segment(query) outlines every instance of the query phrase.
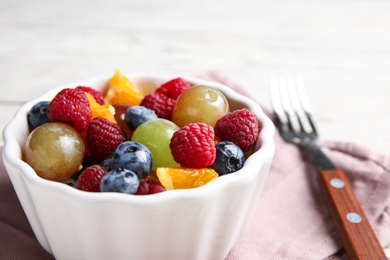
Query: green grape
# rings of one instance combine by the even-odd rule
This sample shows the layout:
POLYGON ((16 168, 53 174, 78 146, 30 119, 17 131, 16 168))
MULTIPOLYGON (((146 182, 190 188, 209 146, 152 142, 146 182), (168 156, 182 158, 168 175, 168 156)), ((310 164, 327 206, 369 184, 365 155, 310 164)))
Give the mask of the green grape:
POLYGON ((133 133, 131 140, 137 142, 141 143, 147 147, 151 151, 153 159, 153 165, 152 170, 156 170, 158 166, 159 167, 179 167, 179 163, 175 162, 171 153, 169 145, 170 144, 170 140, 174 132, 180 128, 175 124, 168 120, 159 118, 157 119, 153 119, 139 125, 133 133))
POLYGON ((188 89, 179 96, 174 107, 172 115, 172 121, 180 127, 184 126, 190 123, 194 123, 201 122, 205 123, 214 127, 217 120, 223 116, 229 111, 229 107, 228 102, 225 96, 218 90, 214 88, 206 86, 196 86, 188 89))
POLYGON ((24 159, 36 172, 39 176, 45 179, 57 181, 62 181, 68 178, 81 169, 81 164, 83 160, 85 147, 81 136, 69 125, 62 123, 46 123, 33 130, 29 135, 25 143, 24 150, 24 159))

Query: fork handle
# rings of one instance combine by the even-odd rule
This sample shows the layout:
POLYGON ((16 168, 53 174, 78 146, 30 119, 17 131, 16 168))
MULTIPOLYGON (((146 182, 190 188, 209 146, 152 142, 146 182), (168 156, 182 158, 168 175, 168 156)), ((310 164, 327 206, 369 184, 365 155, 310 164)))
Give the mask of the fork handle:
POLYGON ((335 220, 340 238, 349 259, 387 259, 383 249, 380 244, 365 214, 354 193, 350 184, 343 171, 339 169, 334 170, 325 170, 318 173, 318 181, 332 215, 335 220))

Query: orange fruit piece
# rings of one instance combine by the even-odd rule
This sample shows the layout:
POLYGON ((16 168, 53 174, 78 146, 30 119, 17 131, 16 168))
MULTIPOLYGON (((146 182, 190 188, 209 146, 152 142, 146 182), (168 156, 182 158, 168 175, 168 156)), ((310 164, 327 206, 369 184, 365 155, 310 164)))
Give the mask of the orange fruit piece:
POLYGON ((85 94, 86 94, 89 104, 92 114, 92 119, 100 117, 104 118, 113 123, 117 123, 117 122, 114 116, 115 112, 115 108, 112 106, 108 104, 109 105, 101 105, 98 103, 96 101, 92 95, 86 92, 85 94))
POLYGON ((202 186, 214 179, 218 177, 218 173, 213 170, 214 169, 208 168, 203 168, 199 169, 191 168, 187 168, 179 167, 181 168, 165 167, 158 167, 156 171, 157 176, 161 184, 164 186, 166 190, 195 188, 202 186))
POLYGON ((137 88, 121 71, 117 69, 114 74, 110 80, 108 88, 104 95, 105 102, 109 104, 124 105, 132 106, 136 105, 140 105, 141 102, 144 96, 137 88))

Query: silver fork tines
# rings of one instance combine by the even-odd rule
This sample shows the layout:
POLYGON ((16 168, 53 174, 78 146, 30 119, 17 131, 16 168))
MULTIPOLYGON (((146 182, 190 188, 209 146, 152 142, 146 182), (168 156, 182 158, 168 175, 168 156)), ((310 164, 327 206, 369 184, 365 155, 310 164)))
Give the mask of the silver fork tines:
POLYGON ((309 142, 314 142, 317 138, 317 132, 312 119, 312 109, 304 87, 303 81, 299 78, 289 77, 282 77, 276 78, 277 77, 271 79, 271 100, 276 118, 276 125, 282 136, 284 138, 288 141, 301 144, 309 142))

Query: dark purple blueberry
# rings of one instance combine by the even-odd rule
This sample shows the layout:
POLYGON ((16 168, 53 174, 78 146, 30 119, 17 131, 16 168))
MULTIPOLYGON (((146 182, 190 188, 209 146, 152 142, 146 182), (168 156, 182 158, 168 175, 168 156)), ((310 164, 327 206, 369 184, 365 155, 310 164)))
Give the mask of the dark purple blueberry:
POLYGON ((147 177, 152 168, 152 155, 150 151, 147 147, 140 143, 131 141, 125 141, 117 146, 116 148, 110 156, 102 162, 102 166, 108 170, 125 169, 132 171, 137 175, 140 180, 147 177))
POLYGON ((220 176, 234 172, 240 170, 244 166, 245 160, 245 156, 243 152, 237 145, 232 142, 228 141, 223 141, 215 145, 216 151, 216 157, 212 167, 220 176))
POLYGON ((136 193, 139 185, 139 181, 137 176, 134 172, 127 169, 116 169, 106 173, 102 178, 100 182, 100 188, 101 192, 117 192, 121 193, 132 194, 136 193))
POLYGON ((154 111, 154 110, 147 108, 143 106, 130 106, 126 111, 125 115, 125 119, 126 123, 131 130, 133 131, 141 124, 147 121, 158 118, 154 111))
POLYGON ((47 115, 47 109, 50 102, 48 101, 40 101, 33 106, 27 115, 28 123, 31 129, 32 130, 45 123, 51 122, 47 115))

